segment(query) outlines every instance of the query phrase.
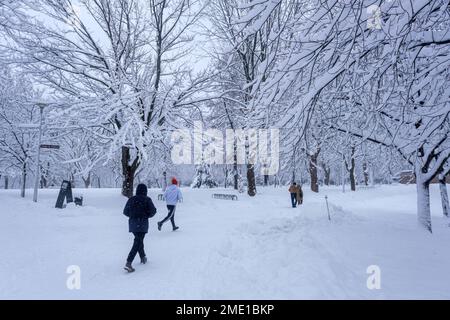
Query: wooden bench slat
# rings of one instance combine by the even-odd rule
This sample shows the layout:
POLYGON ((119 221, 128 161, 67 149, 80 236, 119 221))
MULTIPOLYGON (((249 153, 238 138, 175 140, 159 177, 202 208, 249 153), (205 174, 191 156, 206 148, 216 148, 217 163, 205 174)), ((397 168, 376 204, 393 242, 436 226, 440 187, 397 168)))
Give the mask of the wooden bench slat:
POLYGON ((211 196, 215 199, 226 200, 238 201, 238 197, 236 195, 222 194, 214 194, 211 196))

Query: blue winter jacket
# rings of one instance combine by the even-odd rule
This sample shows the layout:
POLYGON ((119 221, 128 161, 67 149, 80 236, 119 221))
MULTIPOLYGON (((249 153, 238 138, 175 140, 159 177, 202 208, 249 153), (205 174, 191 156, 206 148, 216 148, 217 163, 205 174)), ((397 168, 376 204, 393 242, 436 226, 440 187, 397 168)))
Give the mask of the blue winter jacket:
POLYGON ((154 217, 157 211, 150 197, 147 196, 147 187, 144 185, 139 185, 136 192, 136 196, 129 199, 124 209, 123 214, 129 218, 129 232, 134 233, 148 233, 149 227, 149 218, 154 217))
POLYGON ((178 202, 183 200, 182 194, 180 189, 175 185, 170 185, 166 190, 164 195, 167 205, 171 205, 176 206, 178 202))

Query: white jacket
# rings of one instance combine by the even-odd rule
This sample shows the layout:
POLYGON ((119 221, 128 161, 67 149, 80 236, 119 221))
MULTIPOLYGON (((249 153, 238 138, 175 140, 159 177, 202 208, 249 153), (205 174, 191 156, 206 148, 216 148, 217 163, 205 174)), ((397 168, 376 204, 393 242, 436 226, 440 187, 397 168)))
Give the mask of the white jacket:
POLYGON ((180 189, 175 185, 170 185, 166 190, 164 194, 164 195, 167 205, 172 205, 176 206, 178 202, 183 200, 182 194, 180 189))

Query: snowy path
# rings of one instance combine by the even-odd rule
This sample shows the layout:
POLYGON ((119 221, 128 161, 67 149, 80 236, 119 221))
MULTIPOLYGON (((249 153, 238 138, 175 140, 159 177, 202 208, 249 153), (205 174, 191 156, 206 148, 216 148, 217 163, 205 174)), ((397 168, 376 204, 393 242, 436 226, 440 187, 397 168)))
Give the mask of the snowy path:
MULTIPOLYGON (((262 299, 429 298, 450 298, 450 260, 448 255, 449 231, 440 215, 437 191, 433 193, 433 210, 436 214, 434 236, 418 230, 415 218, 414 187, 395 186, 364 190, 354 194, 342 194, 336 189, 327 190, 332 206, 333 222, 328 222, 323 198, 325 193, 318 195, 306 194, 306 204, 300 209, 289 208, 289 199, 284 190, 263 189, 257 199, 251 200, 244 196, 237 202, 213 200, 209 190, 195 191, 185 189, 185 202, 177 210, 177 222, 182 230, 172 233, 168 224, 163 232, 156 231, 156 221, 165 216, 166 212, 163 203, 156 201, 158 213, 146 242, 146 248, 151 264, 137 267, 137 272, 129 276, 121 269, 133 238, 127 232, 127 221, 121 214, 125 200, 117 195, 118 190, 82 190, 88 204, 83 208, 69 208, 63 211, 52 209, 57 191, 44 191, 39 204, 17 198, 17 192, 0 191, 2 223, 0 227, 0 241, 3 258, 0 262, 0 298, 113 299, 262 299), (366 268, 371 265, 379 265, 382 271, 382 291, 369 291, 366 286, 366 268), (66 286, 66 268, 71 265, 81 266, 81 291, 69 291, 66 286)), ((157 192, 150 195, 155 199, 157 192)))

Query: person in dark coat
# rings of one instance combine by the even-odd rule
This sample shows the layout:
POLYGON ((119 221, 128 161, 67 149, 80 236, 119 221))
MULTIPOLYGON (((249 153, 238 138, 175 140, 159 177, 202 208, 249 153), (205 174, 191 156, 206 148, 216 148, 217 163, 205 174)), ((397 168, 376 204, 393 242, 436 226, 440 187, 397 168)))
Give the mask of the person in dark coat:
POLYGON ((137 187, 136 196, 129 199, 124 209, 123 214, 129 218, 129 232, 134 234, 135 239, 134 240, 133 246, 129 254, 125 268, 126 271, 131 272, 135 271, 132 264, 138 252, 141 259, 142 264, 147 264, 147 259, 144 248, 144 239, 149 230, 149 219, 155 216, 157 211, 150 197, 147 196, 148 192, 147 185, 141 184, 137 187))

